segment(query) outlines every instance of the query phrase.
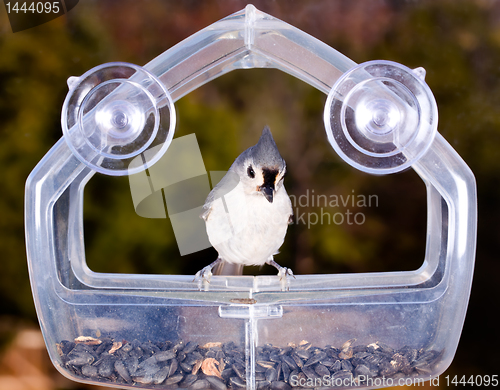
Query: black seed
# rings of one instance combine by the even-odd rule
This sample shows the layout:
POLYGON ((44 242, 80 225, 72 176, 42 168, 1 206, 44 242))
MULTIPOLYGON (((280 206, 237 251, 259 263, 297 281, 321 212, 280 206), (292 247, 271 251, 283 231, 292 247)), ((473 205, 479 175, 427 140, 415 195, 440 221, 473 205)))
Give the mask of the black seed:
POLYGON ((150 342, 146 342, 141 345, 141 348, 146 354, 151 355, 154 353, 156 353, 160 352, 160 350, 157 346, 150 342))
POLYGON ((329 376, 330 374, 330 373, 329 369, 325 366, 319 363, 315 366, 315 372, 321 377, 325 376, 325 375, 329 376))
POLYGON ((95 349, 95 353, 98 355, 102 354, 103 352, 107 352, 111 348, 113 343, 112 342, 111 340, 106 340, 101 343, 102 344, 97 345, 95 349))
POLYGON ((380 351, 384 353, 387 353, 392 355, 394 353, 394 349, 385 344, 381 343, 378 342, 377 344, 379 348, 379 352, 380 351))
POLYGON ((215 357, 217 360, 222 359, 226 358, 225 357, 225 353, 221 350, 216 352, 216 357, 215 357))
POLYGON ((366 365, 367 363, 370 368, 375 368, 379 366, 382 362, 384 359, 384 357, 376 354, 371 354, 373 355, 368 356, 363 359, 363 360, 366 365))
POLYGON ((269 390, 270 388, 270 383, 265 380, 261 381, 256 381, 256 386, 257 390, 269 390))
POLYGON ((179 363, 185 360, 186 356, 187 355, 183 352, 185 351, 181 351, 177 353, 177 360, 179 363))
POLYGON ((129 358, 124 361, 124 364, 127 369, 131 375, 135 373, 138 368, 139 362, 137 358, 129 358))
POLYGON ((255 372, 258 373, 266 373, 264 372, 268 369, 267 368, 262 366, 258 364, 256 364, 255 367, 255 372))
POLYGON ((323 365, 327 367, 332 367, 335 362, 335 360, 330 357, 326 357, 325 359, 320 360, 320 363, 323 365))
POLYGON ((333 381, 337 379, 344 381, 345 380, 350 381, 352 378, 352 372, 350 371, 340 370, 332 375, 331 378, 333 381))
POLYGON ((302 359, 307 360, 310 358, 311 354, 309 351, 310 350, 302 349, 296 349, 294 353, 302 359))
POLYGON ((214 390, 226 390, 227 388, 224 382, 218 378, 214 376, 207 376, 206 379, 211 385, 214 390))
POLYGON ((291 370, 295 370, 299 368, 295 362, 295 361, 291 356, 285 355, 286 356, 282 356, 282 361, 286 363, 291 370))
POLYGON ((181 362, 180 365, 181 368, 184 372, 189 373, 192 371, 192 366, 189 365, 183 362, 181 362))
POLYGON ((312 379, 319 378, 319 377, 315 371, 310 367, 303 367, 302 369, 303 373, 308 377, 306 378, 312 379))
POLYGON ((341 363, 341 369, 347 371, 351 371, 353 370, 353 366, 349 360, 342 360, 341 363))
POLYGON ((283 380, 286 382, 288 382, 290 376, 291 370, 287 363, 285 362, 284 361, 281 365, 281 367, 283 375, 283 380))
POLYGON ((94 346, 90 345, 82 344, 84 343, 78 343, 74 348, 72 352, 86 352, 91 354, 95 357, 99 356, 95 353, 94 349, 94 346))
POLYGON ((313 365, 317 363, 321 360, 327 357, 326 353, 323 352, 319 352, 315 354, 311 356, 311 357, 304 365, 304 367, 307 367, 313 365))
POLYGON ((188 355, 184 361, 186 364, 193 365, 200 360, 203 360, 203 357, 199 352, 195 351, 189 354, 188 355))
POLYGON ((277 372, 274 368, 270 368, 266 371, 265 375, 266 379, 268 382, 272 382, 276 380, 277 378, 277 372))
POLYGON ((333 359, 336 360, 338 359, 338 357, 340 350, 339 350, 335 348, 331 347, 327 350, 326 351, 327 355, 333 359))
POLYGON ((330 370, 334 372, 340 371, 342 369, 342 365, 340 360, 336 360, 332 366, 331 366, 330 370))
POLYGON ((270 361, 257 361, 257 365, 258 365, 265 368, 266 370, 270 368, 274 368, 276 364, 274 362, 270 361))
POLYGON ((179 351, 183 350, 184 346, 184 342, 183 340, 179 340, 174 344, 175 345, 171 348, 178 352, 179 351))
POLYGON ((128 384, 131 380, 131 378, 129 372, 122 361, 118 360, 116 362, 115 360, 114 366, 115 370, 121 378, 123 378, 128 384))
POLYGON ((67 340, 63 340, 60 344, 62 353, 65 355, 67 355, 72 351, 76 344, 76 343, 67 340))
POLYGON ((225 368, 221 373, 222 378, 227 382, 231 376, 232 376, 234 372, 232 368, 225 368))
POLYGON ((184 348, 183 351, 185 354, 188 354, 194 351, 198 346, 198 344, 192 341, 191 341, 187 343, 184 348))
POLYGON ((160 384, 164 382, 167 377, 169 369, 169 367, 164 367, 156 372, 153 376, 153 383, 156 384, 160 384))
POLYGON ((381 375, 386 377, 394 375, 398 370, 399 369, 390 363, 392 362, 385 362, 380 365, 380 373, 381 375))
POLYGON ((81 369, 82 375, 83 375, 90 378, 94 378, 98 377, 98 371, 97 367, 89 365, 83 365, 81 369))
POLYGON ((371 373, 370 369, 367 366, 363 365, 359 365, 355 368, 354 373, 354 377, 358 377, 361 376, 366 378, 372 376, 371 373))
POLYGON ((156 366, 157 362, 157 360, 155 356, 152 356, 142 361, 138 366, 139 369, 149 367, 156 366))
POLYGON ((151 375, 145 374, 147 375, 134 377, 134 381, 138 383, 148 385, 152 383, 153 382, 153 378, 152 375, 151 375))
POLYGON ((124 351, 121 348, 114 352, 114 354, 118 359, 123 360, 127 359, 129 357, 128 353, 124 351))
POLYGON ((240 365, 236 364, 232 365, 232 367, 234 371, 241 379, 246 380, 246 375, 244 367, 240 365))
POLYGON ((352 347, 354 355, 355 354, 362 352, 366 352, 367 351, 367 347, 362 345, 358 345, 360 346, 354 346, 352 347))
POLYGON ((186 375, 184 380, 180 383, 180 387, 183 388, 187 388, 195 382, 198 378, 198 376, 197 375, 189 374, 187 375, 186 375))
POLYGON ((166 350, 168 351, 162 351, 155 354, 154 356, 158 362, 162 362, 170 360, 176 357, 176 355, 175 351, 171 350, 166 350))
POLYGON ((233 389, 239 388, 243 389, 246 388, 246 382, 242 379, 239 377, 231 377, 229 380, 230 384, 233 389))
POLYGON ((190 385, 188 389, 191 390, 205 390, 209 388, 210 387, 210 383, 205 379, 200 379, 190 385))
POLYGON ((75 366, 83 366, 89 364, 90 364, 95 360, 94 356, 89 353, 84 351, 80 352, 75 352, 76 347, 75 347, 68 357, 69 359, 66 364, 68 365, 75 366))
POLYGON ((237 348, 234 342, 231 341, 224 344, 223 343, 222 350, 227 354, 231 351, 237 348))
MULTIPOLYGON (((135 378, 138 377, 145 377, 147 375, 147 371, 144 369, 139 369, 132 374, 131 373, 131 377, 135 378)), ((152 374, 151 376, 151 381, 152 379, 152 374)))
POLYGON ((363 359, 367 357, 373 355, 367 352, 363 351, 362 352, 358 352, 354 354, 354 358, 363 359))
POLYGON ((291 386, 284 382, 280 381, 274 381, 276 382, 272 382, 270 387, 271 387, 272 390, 291 390, 291 386))
POLYGON ((169 371, 167 377, 170 377, 177 371, 178 367, 178 363, 176 359, 172 359, 171 362, 169 369, 169 371))
POLYGON ((294 353, 293 352, 291 356, 294 362, 295 362, 297 367, 302 368, 304 364, 303 363, 302 359, 297 355, 294 353))
POLYGON ((214 358, 215 360, 216 356, 216 351, 210 350, 205 354, 205 358, 214 358))
POLYGON ((165 380, 165 385, 167 385, 167 386, 181 382, 184 378, 184 375, 180 374, 175 374, 177 375, 174 375, 165 380))

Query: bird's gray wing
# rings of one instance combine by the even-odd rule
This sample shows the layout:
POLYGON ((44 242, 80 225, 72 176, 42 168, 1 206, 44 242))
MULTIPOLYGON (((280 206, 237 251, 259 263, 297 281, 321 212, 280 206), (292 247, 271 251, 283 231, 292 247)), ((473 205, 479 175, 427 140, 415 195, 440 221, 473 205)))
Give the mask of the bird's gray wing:
POLYGON ((237 174, 230 170, 226 174, 217 184, 208 195, 203 208, 204 210, 200 217, 207 220, 212 209, 213 203, 216 199, 221 198, 225 195, 231 191, 238 185, 239 181, 239 177, 237 174))

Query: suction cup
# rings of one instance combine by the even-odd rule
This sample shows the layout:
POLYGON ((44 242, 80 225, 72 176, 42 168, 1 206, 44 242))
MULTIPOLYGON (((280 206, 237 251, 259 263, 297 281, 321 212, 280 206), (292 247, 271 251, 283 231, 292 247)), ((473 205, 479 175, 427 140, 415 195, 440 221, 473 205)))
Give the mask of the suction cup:
POLYGON ((422 67, 414 71, 397 63, 386 61, 371 61, 359 65, 346 72, 335 84, 329 94, 325 105, 324 120, 329 141, 338 154, 348 163, 360 170, 374 174, 384 174, 398 172, 408 168, 413 164, 427 151, 433 140, 437 130, 438 115, 436 102, 432 93, 424 81, 425 71, 422 67))
POLYGON ((77 158, 95 171, 116 176, 131 174, 144 170, 153 164, 164 154, 172 139, 175 126, 175 110, 171 97, 163 84, 153 75, 138 65, 123 63, 107 63, 94 68, 78 78, 72 77, 68 80, 69 91, 63 106, 61 122, 65 140, 77 158), (148 153, 143 165, 128 167, 133 158, 147 150, 160 145, 153 153, 148 153))

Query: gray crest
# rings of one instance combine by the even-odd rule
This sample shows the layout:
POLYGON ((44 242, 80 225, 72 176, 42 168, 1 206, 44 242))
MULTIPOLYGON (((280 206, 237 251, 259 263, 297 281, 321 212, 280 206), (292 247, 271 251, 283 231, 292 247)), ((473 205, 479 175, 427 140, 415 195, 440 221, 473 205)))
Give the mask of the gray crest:
POLYGON ((252 147, 248 149, 250 155, 253 159, 255 164, 265 167, 272 168, 276 168, 281 171, 285 167, 285 162, 281 156, 279 152, 276 144, 273 138, 270 130, 267 125, 263 130, 262 134, 257 144, 252 147))

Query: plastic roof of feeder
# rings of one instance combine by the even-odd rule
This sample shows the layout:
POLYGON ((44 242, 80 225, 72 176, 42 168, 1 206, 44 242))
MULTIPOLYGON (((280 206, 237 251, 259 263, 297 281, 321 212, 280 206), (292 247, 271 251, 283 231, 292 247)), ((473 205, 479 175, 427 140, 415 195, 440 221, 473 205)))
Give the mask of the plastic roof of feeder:
MULTIPOLYGON (((440 351, 439 358, 428 375, 438 375, 449 365, 455 352, 465 316, 472 279, 476 239, 476 190, 474 176, 462 159, 437 131, 437 108, 433 95, 424 81, 425 71, 421 68, 414 70, 388 61, 374 61, 359 65, 317 39, 249 5, 245 9, 209 26, 171 48, 143 67, 122 63, 104 64, 68 81, 69 91, 62 112, 63 136, 33 170, 26 184, 26 240, 30 276, 37 312, 51 358, 60 371, 74 379, 76 374, 68 372, 55 345, 63 338, 71 339, 96 328, 103 334, 123 332, 122 338, 137 336, 153 325, 148 311, 197 306, 198 314, 183 311, 176 329, 201 339, 220 330, 226 339, 232 335, 239 341, 244 338, 250 356, 258 344, 279 339, 275 331, 300 333, 302 339, 316 340, 321 336, 330 345, 348 334, 354 322, 362 340, 387 341, 440 351), (171 143, 175 127, 175 100, 232 69, 277 68, 298 78, 327 94, 324 118, 328 138, 334 149, 346 162, 363 171, 376 174, 396 172, 411 166, 427 185, 428 213, 426 253, 422 266, 415 271, 330 275, 299 275, 289 281, 289 291, 282 292, 277 276, 213 276, 209 291, 199 291, 192 275, 136 275, 95 273, 86 266, 83 230, 83 188, 95 172, 118 176, 138 172, 151 166, 161 158, 171 143), (214 325, 194 332, 190 321, 199 322, 199 313, 211 318, 214 325), (230 318, 245 319, 253 325, 229 331, 226 327, 230 318), (130 170, 129 163, 142 154, 145 163, 130 170), (275 318, 281 325, 270 327, 257 319, 275 318), (320 315, 313 322, 311 313, 320 315)), ((254 360, 247 368, 247 387, 255 388, 254 360)), ((90 378, 75 378, 94 383, 90 378)))

